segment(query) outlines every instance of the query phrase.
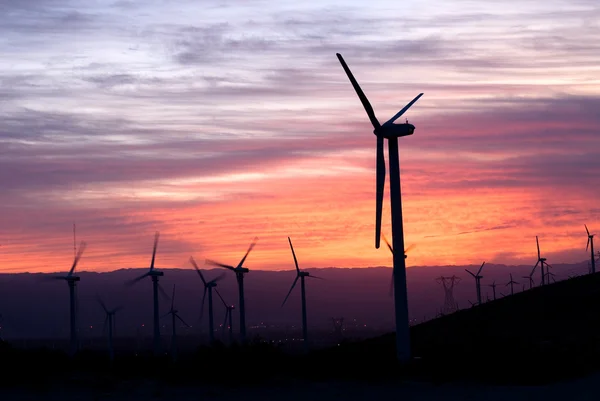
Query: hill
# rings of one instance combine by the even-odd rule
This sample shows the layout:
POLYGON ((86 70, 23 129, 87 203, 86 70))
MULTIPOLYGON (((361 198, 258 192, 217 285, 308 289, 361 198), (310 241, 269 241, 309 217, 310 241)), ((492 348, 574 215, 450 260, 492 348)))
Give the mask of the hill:
MULTIPOLYGON (((504 383, 537 384, 581 376, 600 368, 600 314, 596 308, 600 303, 600 274, 577 277, 522 292, 419 324, 411 328, 412 352, 418 358, 414 363, 412 373, 439 380, 480 380, 504 383)), ((352 359, 354 366, 360 365, 371 366, 371 371, 382 365, 392 366, 396 339, 392 333, 383 336, 323 351, 320 357, 323 361, 336 359, 341 367, 352 359)))

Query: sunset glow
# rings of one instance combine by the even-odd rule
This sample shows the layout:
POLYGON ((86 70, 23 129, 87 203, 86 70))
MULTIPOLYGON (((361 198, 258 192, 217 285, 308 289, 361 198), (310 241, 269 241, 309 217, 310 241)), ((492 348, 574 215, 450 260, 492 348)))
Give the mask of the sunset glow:
MULTIPOLYGON (((188 257, 237 263, 255 235, 260 240, 246 263, 249 269, 281 270, 294 268, 286 237, 291 237, 302 268, 390 266, 389 250, 374 248, 375 192, 375 140, 371 125, 334 53, 342 53, 373 105, 380 121, 384 122, 420 92, 426 93, 403 117, 416 126, 414 135, 399 140, 406 245, 415 244, 407 260, 408 266, 495 263, 536 263, 535 235, 539 235, 542 251, 550 263, 586 261, 584 224, 600 235, 600 155, 600 7, 596 1, 507 2, 451 3, 442 1, 406 2, 371 1, 368 9, 359 1, 208 1, 202 2, 33 0, 0 5, 0 167, 2 222, 0 226, 0 269, 4 272, 68 271, 73 257, 72 223, 88 246, 79 268, 90 272, 149 266, 154 231, 161 231, 156 266, 190 268, 188 257)), ((389 194, 385 192, 383 231, 390 238, 389 194)))

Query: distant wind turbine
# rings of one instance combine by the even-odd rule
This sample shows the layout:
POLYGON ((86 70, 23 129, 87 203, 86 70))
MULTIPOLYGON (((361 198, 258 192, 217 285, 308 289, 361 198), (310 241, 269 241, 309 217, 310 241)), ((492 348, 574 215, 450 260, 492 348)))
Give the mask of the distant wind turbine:
POLYGON ((588 229, 586 224, 585 227, 588 237, 586 248, 586 252, 587 251, 589 247, 590 251, 591 257, 591 271, 593 275, 596 271, 596 261, 594 255, 594 244, 593 242, 594 234, 590 234, 589 230, 588 229))
POLYGON ((106 316, 104 323, 104 327, 103 332, 106 328, 108 331, 108 335, 107 337, 108 341, 108 345, 109 357, 112 362, 114 359, 114 351, 113 340, 115 325, 115 316, 116 312, 122 309, 124 307, 117 307, 110 310, 107 308, 105 304, 99 296, 98 301, 101 306, 105 312, 106 316))
POLYGON ((208 292, 208 295, 209 335, 209 342, 211 345, 214 341, 214 324, 213 305, 213 301, 212 290, 217 286, 217 282, 222 279, 226 275, 223 273, 212 280, 206 281, 202 272, 197 265, 193 257, 190 257, 190 262, 193 266, 197 272, 204 285, 204 288, 201 306, 201 319, 204 312, 205 299, 208 292))
POLYGON ((222 267, 232 271, 236 274, 238 284, 240 317, 240 341, 245 344, 246 338, 245 306, 244 293, 244 275, 250 271, 242 265, 251 251, 256 244, 258 239, 256 236, 250 245, 246 253, 237 266, 235 267, 217 262, 212 260, 206 260, 206 263, 212 265, 222 267))
POLYGON ((164 297, 168 299, 169 298, 163 288, 159 284, 159 277, 164 276, 164 272, 156 270, 154 267, 157 248, 160 233, 156 231, 155 236, 154 245, 150 267, 148 272, 132 280, 126 282, 126 285, 130 286, 138 282, 146 277, 151 277, 153 285, 153 341, 154 353, 157 357, 161 351, 160 331, 159 310, 159 303, 158 296, 159 290, 164 297))
POLYGON ((545 285, 545 276, 546 278, 545 270, 545 266, 549 266, 546 262, 547 258, 542 258, 541 255, 539 243, 538 236, 536 236, 536 240, 538 259, 533 269, 532 273, 533 275, 533 273, 539 264, 541 271, 541 279, 542 277, 541 285, 545 285))
POLYGON ((480 282, 481 278, 484 278, 480 274, 485 264, 485 260, 479 269, 476 274, 472 273, 470 270, 466 269, 464 270, 467 272, 472 276, 475 278, 477 301, 478 304, 481 305, 481 287, 480 282))
POLYGON ((522 276, 522 278, 528 280, 529 284, 529 289, 532 289, 533 285, 534 285, 533 272, 530 275, 526 276, 522 276))
POLYGON ((79 280, 80 282, 80 277, 74 274, 77 265, 86 247, 86 242, 81 242, 79 249, 76 254, 71 268, 65 276, 51 276, 50 280, 65 280, 67 283, 69 288, 70 304, 70 355, 74 355, 77 351, 79 346, 78 342, 77 313, 76 285, 79 280))
POLYGON ((232 316, 232 312, 235 308, 235 306, 230 304, 226 303, 224 299, 215 287, 215 291, 222 302, 226 310, 224 321, 222 327, 222 335, 227 325, 228 329, 229 339, 229 345, 233 344, 233 333, 232 316))
MULTIPOLYGON (((398 138, 414 134, 415 126, 407 122, 403 124, 394 124, 394 122, 408 110, 423 94, 417 96, 389 120, 382 125, 378 121, 371 105, 353 75, 341 54, 337 53, 337 57, 356 92, 374 128, 373 132, 377 138, 376 157, 376 213, 375 236, 375 247, 379 248, 380 244, 382 212, 385 178, 386 170, 384 156, 384 138, 388 139, 390 177, 390 193, 393 247, 397 249, 405 249, 404 244, 399 160, 398 145, 398 138)), ((398 360, 402 363, 408 362, 410 358, 410 342, 408 306, 405 264, 405 258, 400 254, 394 254, 393 258, 395 289, 396 350, 398 360)))
POLYGON ((488 286, 492 288, 493 294, 493 300, 494 300, 498 299, 496 297, 496 287, 497 285, 494 280, 493 283, 489 285, 488 286))
MULTIPOLYGON (((389 295, 393 297, 394 291, 394 274, 392 270, 392 274, 390 284, 389 295)), ((393 248, 392 246, 384 235, 382 234, 383 239, 391 253, 394 254, 393 248)), ((417 245, 415 244, 410 244, 404 251, 404 257, 406 260, 407 256, 407 252, 412 249, 417 245)))
POLYGON ((295 253, 290 237, 288 237, 288 241, 290 246, 294 261, 296 272, 296 277, 281 306, 283 307, 290 295, 298 281, 300 279, 301 287, 301 298, 302 320, 303 347, 305 352, 309 351, 308 350, 307 317, 306 303, 305 284, 305 277, 321 279, 320 277, 315 276, 311 276, 309 272, 300 271, 295 253))
POLYGON ((505 285, 508 286, 510 285, 511 295, 514 295, 514 284, 519 284, 519 283, 513 280, 512 273, 510 273, 510 281, 505 285))
POLYGON ((178 312, 175 308, 174 302, 175 298, 175 285, 174 283, 172 293, 171 302, 171 306, 169 312, 165 316, 171 315, 172 320, 171 325, 172 323, 171 347, 171 357, 174 362, 177 358, 177 333, 176 335, 177 319, 187 327, 191 327, 179 316, 178 312))

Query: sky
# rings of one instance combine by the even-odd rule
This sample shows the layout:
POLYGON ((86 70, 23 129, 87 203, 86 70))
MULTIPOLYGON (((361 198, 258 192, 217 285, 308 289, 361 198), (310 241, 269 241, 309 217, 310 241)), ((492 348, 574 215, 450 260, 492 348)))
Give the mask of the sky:
MULTIPOLYGON (((90 272, 149 266, 154 232, 161 231, 156 268, 189 267, 188 256, 237 264, 255 235, 260 240, 245 264, 251 269, 282 270, 294 268, 286 236, 291 236, 301 267, 362 267, 392 265, 387 248, 374 249, 375 191, 375 138, 367 117, 334 53, 342 53, 383 123, 421 91, 425 94, 403 117, 416 126, 414 135, 399 139, 405 243, 413 246, 406 260, 409 266, 494 263, 536 263, 535 235, 549 264, 586 260, 584 223, 600 234, 600 156, 600 3, 591 0, 533 1, 315 1, 206 0, 202 1, 2 0, 0 10, 0 272, 52 272, 69 270, 73 257, 73 227, 87 246, 79 268, 90 272)), ((386 184, 383 231, 390 238, 389 195, 386 184)))

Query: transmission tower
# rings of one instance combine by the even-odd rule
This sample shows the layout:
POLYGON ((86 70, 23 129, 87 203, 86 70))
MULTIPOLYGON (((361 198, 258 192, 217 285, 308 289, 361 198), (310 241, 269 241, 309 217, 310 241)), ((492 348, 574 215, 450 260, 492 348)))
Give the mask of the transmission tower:
POLYGON ((453 294, 454 286, 458 284, 461 279, 454 275, 450 277, 439 276, 436 281, 443 286, 444 292, 444 303, 442 307, 442 314, 449 314, 458 311, 458 305, 454 298, 453 294))

